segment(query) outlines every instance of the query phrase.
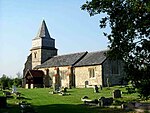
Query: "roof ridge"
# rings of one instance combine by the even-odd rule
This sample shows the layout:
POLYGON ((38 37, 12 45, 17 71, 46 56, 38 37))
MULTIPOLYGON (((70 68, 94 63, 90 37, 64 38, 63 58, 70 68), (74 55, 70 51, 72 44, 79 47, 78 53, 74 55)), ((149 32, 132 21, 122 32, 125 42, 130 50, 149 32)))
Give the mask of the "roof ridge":
POLYGON ((65 56, 70 55, 77 54, 86 53, 87 51, 83 52, 79 52, 73 53, 66 54, 68 53, 65 54, 54 56, 55 57, 65 56))
POLYGON ((89 52, 87 53, 93 53, 102 52, 106 52, 110 50, 108 49, 104 49, 106 50, 102 50, 89 52))

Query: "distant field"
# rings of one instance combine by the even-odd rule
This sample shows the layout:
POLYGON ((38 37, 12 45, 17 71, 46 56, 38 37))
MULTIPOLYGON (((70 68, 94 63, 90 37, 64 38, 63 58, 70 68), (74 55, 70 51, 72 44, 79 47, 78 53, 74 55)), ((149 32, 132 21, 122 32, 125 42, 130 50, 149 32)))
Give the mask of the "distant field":
MULTIPOLYGON (((13 98, 9 98, 7 101, 8 105, 8 109, 2 109, 1 108, 0 113, 6 113, 4 112, 11 113, 20 113, 19 106, 16 104, 21 101, 26 101, 32 105, 34 109, 37 113, 79 113, 125 113, 125 111, 117 109, 104 108, 89 106, 83 105, 83 103, 81 100, 81 99, 83 96, 87 96, 91 99, 97 99, 103 96, 106 97, 112 97, 112 91, 115 89, 119 89, 123 92, 126 92, 125 88, 121 88, 116 86, 117 87, 112 87, 110 88, 111 89, 103 88, 103 90, 98 90, 101 92, 97 93, 94 93, 94 91, 92 88, 88 88, 78 89, 79 88, 68 89, 68 93, 71 95, 62 96, 57 94, 51 94, 48 92, 52 92, 52 89, 46 88, 26 89, 20 88, 16 90, 21 93, 21 100, 19 100, 15 98, 17 96, 13 95, 13 98)), ((136 100, 138 97, 138 93, 130 94, 123 93, 121 99, 117 99, 120 101, 127 101, 136 100)), ((0 95, 2 95, 2 93, 0 90, 0 95)))

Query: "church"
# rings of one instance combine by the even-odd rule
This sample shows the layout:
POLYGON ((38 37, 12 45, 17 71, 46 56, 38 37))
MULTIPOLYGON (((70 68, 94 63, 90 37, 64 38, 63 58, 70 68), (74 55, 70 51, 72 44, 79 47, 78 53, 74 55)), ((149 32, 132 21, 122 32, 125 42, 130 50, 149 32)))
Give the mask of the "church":
POLYGON ((67 87, 69 88, 74 87, 79 88, 90 87, 95 85, 99 86, 116 85, 121 84, 123 79, 125 75, 123 68, 123 64, 122 61, 118 60, 119 59, 113 60, 109 58, 105 55, 107 51, 105 49, 104 51, 88 52, 87 51, 62 55, 58 55, 57 53, 58 49, 56 48, 55 47, 55 39, 50 36, 48 29, 44 20, 43 20, 39 30, 36 36, 32 41, 32 46, 30 55, 27 57, 27 61, 25 63, 23 73, 23 85, 25 88, 46 87, 50 87, 54 85, 60 87, 67 87))

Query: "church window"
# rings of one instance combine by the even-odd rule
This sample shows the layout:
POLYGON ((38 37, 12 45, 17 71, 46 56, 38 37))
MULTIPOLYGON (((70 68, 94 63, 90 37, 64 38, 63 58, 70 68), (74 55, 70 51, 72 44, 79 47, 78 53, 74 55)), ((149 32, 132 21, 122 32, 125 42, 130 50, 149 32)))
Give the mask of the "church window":
POLYGON ((95 72, 94 68, 89 68, 89 78, 94 78, 95 76, 95 72))
POLYGON ((37 58, 37 52, 34 52, 34 58, 37 58))

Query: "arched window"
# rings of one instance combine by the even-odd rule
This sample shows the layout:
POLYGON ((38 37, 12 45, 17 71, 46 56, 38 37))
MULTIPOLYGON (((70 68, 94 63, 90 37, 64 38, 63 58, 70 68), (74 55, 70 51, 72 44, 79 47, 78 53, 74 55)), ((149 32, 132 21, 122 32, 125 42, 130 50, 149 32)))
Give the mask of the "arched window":
POLYGON ((34 58, 37 58, 37 52, 34 52, 34 58))

